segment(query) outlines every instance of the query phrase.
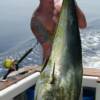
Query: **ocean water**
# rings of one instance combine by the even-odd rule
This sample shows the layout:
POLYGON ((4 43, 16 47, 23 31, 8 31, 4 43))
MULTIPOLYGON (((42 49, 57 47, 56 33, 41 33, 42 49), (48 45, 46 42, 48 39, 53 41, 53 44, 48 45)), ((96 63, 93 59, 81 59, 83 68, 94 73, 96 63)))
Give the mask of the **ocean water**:
POLYGON ((20 42, 26 41, 27 40, 31 37, 33 37, 33 36, 30 26, 30 22, 33 14, 35 10, 39 4, 39 0, 0 0, 0 53, 4 52, 11 48, 12 48, 17 45, 21 43, 20 42))
POLYGON ((19 65, 21 67, 30 66, 34 64, 35 65, 36 64, 41 65, 42 63, 43 58, 42 57, 43 54, 41 53, 43 52, 42 49, 41 45, 38 43, 37 45, 37 42, 35 38, 32 38, 28 40, 21 43, 19 44, 21 45, 16 46, 13 48, 12 48, 9 50, 1 54, 0 55, 0 77, 6 73, 7 71, 8 70, 4 68, 2 62, 3 64, 3 62, 6 58, 10 58, 18 60, 18 58, 19 60, 21 56, 32 47, 34 47, 31 53, 29 54, 28 55, 19 65))
POLYGON ((80 31, 81 33, 82 44, 83 54, 83 67, 98 68, 100 68, 100 11, 99 13, 100 5, 100 1, 96 0, 95 1, 93 0, 94 1, 86 0, 77 0, 77 2, 80 7, 84 13, 87 20, 87 28, 84 28, 86 29, 80 31))
MULTIPOLYGON (((30 22, 33 14, 35 10, 38 6, 39 4, 39 0, 5 0, 0 0, 0 76, 2 76, 7 70, 2 67, 2 61, 6 58, 11 58, 18 59, 22 56, 24 52, 28 50, 29 48, 34 46, 36 42, 36 40, 31 30, 30 26, 30 22)), ((35 64, 41 64, 42 62, 42 49, 40 45, 41 44, 38 44, 27 58, 22 62, 20 66, 35 64)))
MULTIPOLYGON (((5 58, 9 58, 19 59, 25 51, 27 51, 29 48, 34 46, 36 42, 36 40, 30 28, 30 21, 33 13, 38 6, 39 2, 39 0, 8 0, 6 1, 4 0, 0 2, 0 76, 2 76, 7 70, 2 67, 2 62, 5 58)), ((89 67, 96 68, 100 68, 100 14, 98 11, 100 8, 100 1, 94 0, 96 1, 82 0, 77 0, 77 2, 80 7, 83 11, 86 17, 87 21, 87 28, 82 30, 83 29, 80 29, 82 44, 83 63, 83 67, 89 67)), ((35 64, 41 64, 42 62, 42 48, 40 44, 38 44, 34 49, 28 56, 21 64, 21 66, 35 64)))

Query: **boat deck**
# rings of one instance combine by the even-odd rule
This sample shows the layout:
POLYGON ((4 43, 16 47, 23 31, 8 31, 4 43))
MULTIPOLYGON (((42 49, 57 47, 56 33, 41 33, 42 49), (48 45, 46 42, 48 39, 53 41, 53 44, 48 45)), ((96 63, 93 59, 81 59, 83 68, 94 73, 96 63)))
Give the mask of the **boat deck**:
MULTIPOLYGON (((19 71, 15 71, 11 73, 5 81, 1 80, 0 83, 0 91, 4 89, 13 84, 14 84, 19 81, 32 74, 36 72, 40 72, 41 68, 38 66, 33 66, 35 67, 31 66, 29 67, 27 67, 19 69, 19 71)), ((92 68, 84 68, 83 70, 83 74, 84 76, 97 77, 97 80, 96 81, 100 83, 100 69, 92 68)))
POLYGON ((29 76, 30 75, 31 75, 36 72, 40 72, 40 69, 42 68, 35 66, 34 67, 32 66, 29 67, 21 68, 17 71, 15 71, 10 74, 9 75, 6 80, 0 80, 0 91, 7 88, 8 87, 12 85, 17 83, 19 81, 29 76))
POLYGON ((100 83, 100 69, 92 68, 84 68, 83 71, 83 75, 86 76, 97 77, 97 80, 96 81, 100 83))

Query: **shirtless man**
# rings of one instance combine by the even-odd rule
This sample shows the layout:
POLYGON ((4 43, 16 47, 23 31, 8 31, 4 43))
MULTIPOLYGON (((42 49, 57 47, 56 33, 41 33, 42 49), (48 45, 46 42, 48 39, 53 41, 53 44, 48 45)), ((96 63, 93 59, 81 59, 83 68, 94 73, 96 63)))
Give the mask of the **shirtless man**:
MULTIPOLYGON (((40 4, 38 8, 34 14, 34 16, 32 18, 31 22, 31 26, 32 30, 38 41, 39 41, 43 48, 44 58, 48 58, 50 55, 52 46, 52 42, 48 41, 50 39, 46 39, 46 40, 43 38, 41 37, 43 36, 44 38, 44 34, 43 33, 42 36, 41 36, 37 35, 40 34, 35 30, 34 29, 34 21, 35 19, 41 23, 44 27, 47 32, 48 32, 49 36, 53 36, 53 38, 55 34, 54 34, 55 32, 53 31, 55 31, 59 16, 61 10, 62 2, 64 0, 40 0, 40 4), (41 41, 43 40, 44 42, 41 41)), ((85 28, 87 25, 87 23, 84 15, 80 8, 77 6, 77 3, 76 5, 76 11, 78 20, 78 24, 80 28, 85 28)))

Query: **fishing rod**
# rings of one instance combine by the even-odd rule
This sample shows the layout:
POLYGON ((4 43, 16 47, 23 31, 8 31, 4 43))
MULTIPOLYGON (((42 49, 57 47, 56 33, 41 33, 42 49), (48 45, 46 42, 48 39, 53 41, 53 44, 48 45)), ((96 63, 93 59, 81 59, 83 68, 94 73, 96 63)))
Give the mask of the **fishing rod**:
POLYGON ((15 67, 15 69, 11 68, 9 69, 5 75, 4 75, 3 79, 4 81, 11 72, 16 70, 16 72, 19 68, 19 64, 30 54, 33 50, 33 48, 34 50, 37 45, 38 45, 38 41, 37 41, 34 46, 30 48, 21 56, 19 60, 15 60, 13 61, 14 63, 13 67, 15 67))

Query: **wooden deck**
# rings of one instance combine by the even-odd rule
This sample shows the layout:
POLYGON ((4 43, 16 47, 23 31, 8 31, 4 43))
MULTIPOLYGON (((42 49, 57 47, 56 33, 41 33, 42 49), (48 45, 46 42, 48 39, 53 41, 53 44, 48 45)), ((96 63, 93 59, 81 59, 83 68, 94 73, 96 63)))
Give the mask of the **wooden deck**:
MULTIPOLYGON (((28 67, 22 68, 18 71, 13 72, 8 76, 7 80, 3 81, 0 81, 0 91, 10 86, 11 85, 12 85, 23 79, 28 76, 36 72, 39 72, 41 68, 37 66, 32 66, 28 67)), ((90 68, 84 68, 83 71, 83 75, 86 76, 98 77, 97 82, 100 83, 100 69, 90 68)))
POLYGON ((100 77, 100 69, 92 68, 85 68, 84 67, 83 74, 87 76, 91 76, 100 77))
POLYGON ((92 68, 84 68, 83 71, 83 75, 86 76, 98 77, 97 82, 99 82, 100 84, 100 69, 92 68))
POLYGON ((28 67, 22 68, 17 71, 15 71, 10 74, 9 75, 7 79, 5 80, 0 80, 0 91, 10 86, 11 85, 15 84, 19 81, 32 74, 36 72, 40 72, 40 69, 42 68, 35 66, 32 66, 28 67))

